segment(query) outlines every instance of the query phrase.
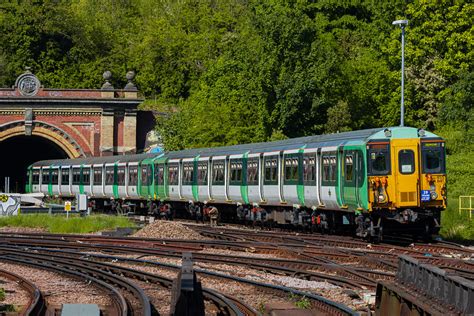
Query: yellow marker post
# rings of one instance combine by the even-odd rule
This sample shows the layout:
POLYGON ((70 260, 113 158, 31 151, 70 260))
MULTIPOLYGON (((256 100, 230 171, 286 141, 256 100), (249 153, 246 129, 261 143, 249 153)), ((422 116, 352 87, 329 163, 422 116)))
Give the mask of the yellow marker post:
POLYGON ((67 215, 67 219, 69 217, 69 213, 71 210, 71 205, 72 205, 70 201, 65 201, 64 208, 65 211, 67 215))

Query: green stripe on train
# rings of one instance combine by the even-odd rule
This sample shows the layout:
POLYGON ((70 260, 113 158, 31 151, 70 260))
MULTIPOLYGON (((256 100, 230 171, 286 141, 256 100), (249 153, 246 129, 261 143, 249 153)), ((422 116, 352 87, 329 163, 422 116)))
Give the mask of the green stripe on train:
POLYGON ((198 201, 199 199, 198 192, 199 194, 198 185, 198 175, 197 177, 198 171, 198 160, 200 156, 199 155, 194 158, 193 169, 194 169, 192 183, 192 193, 195 201, 198 201))
POLYGON ((84 165, 82 164, 80 168, 80 175, 79 190, 80 194, 84 194, 84 178, 83 180, 84 175, 83 171, 84 165))
POLYGON ((49 174, 48 189, 48 193, 51 197, 53 195, 52 188, 52 165, 50 165, 49 168, 49 174))
POLYGON ((119 198, 118 185, 118 162, 115 162, 114 165, 114 175, 113 188, 113 192, 114 198, 118 199, 119 198))
POLYGON ((247 168, 248 156, 248 152, 247 152, 243 154, 242 163, 242 183, 240 187, 241 194, 242 200, 243 200, 245 204, 249 204, 248 192, 247 175, 247 168))
POLYGON ((159 173, 160 168, 164 169, 163 170, 163 182, 160 186, 156 180, 155 178, 155 190, 157 193, 159 199, 164 199, 168 198, 168 171, 166 167, 166 163, 168 159, 165 157, 159 156, 155 161, 156 167, 154 168, 158 168, 156 172, 159 173))
POLYGON ((32 193, 32 168, 30 164, 27 169, 27 182, 25 186, 25 192, 28 193, 32 193))
POLYGON ((305 206, 304 182, 304 178, 303 171, 304 173, 303 160, 303 153, 306 146, 305 144, 298 152, 298 166, 299 164, 298 173, 297 196, 300 204, 305 206))

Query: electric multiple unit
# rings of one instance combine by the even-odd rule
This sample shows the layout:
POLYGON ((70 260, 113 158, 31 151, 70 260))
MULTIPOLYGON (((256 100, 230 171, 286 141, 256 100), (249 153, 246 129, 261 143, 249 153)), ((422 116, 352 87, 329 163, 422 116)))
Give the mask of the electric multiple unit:
POLYGON ((391 127, 306 137, 270 142, 211 148, 202 148, 156 154, 148 154, 40 161, 31 165, 28 169, 27 192, 41 192, 49 196, 72 197, 79 193, 86 194, 92 199, 163 200, 179 203, 207 201, 231 212, 235 210, 237 204, 256 205, 266 210, 269 218, 281 223, 289 222, 288 216, 281 215, 295 212, 312 216, 323 214, 332 227, 347 225, 362 234, 378 234, 381 228, 422 229, 428 233, 436 232, 439 227, 440 211, 446 208, 445 144, 443 139, 434 134, 419 129, 406 127, 391 127))

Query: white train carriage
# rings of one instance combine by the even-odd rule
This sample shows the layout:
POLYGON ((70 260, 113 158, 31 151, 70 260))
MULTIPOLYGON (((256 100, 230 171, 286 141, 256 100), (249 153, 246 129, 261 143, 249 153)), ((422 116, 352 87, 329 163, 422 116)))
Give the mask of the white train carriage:
POLYGON ((251 203, 261 203, 263 199, 262 196, 263 182, 261 181, 262 177, 262 169, 261 167, 263 155, 259 153, 248 154, 247 160, 246 173, 246 177, 247 191, 248 201, 251 203))
POLYGON ((263 202, 269 205, 278 205, 284 201, 280 187, 281 182, 280 151, 274 151, 272 152, 267 152, 263 154, 263 167, 264 171, 263 180, 263 192, 262 197, 263 202))

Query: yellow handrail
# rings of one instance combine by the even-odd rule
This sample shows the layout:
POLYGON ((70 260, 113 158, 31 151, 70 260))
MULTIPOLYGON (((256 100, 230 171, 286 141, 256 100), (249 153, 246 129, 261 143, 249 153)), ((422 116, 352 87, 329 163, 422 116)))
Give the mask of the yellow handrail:
POLYGON ((474 210, 474 196, 459 196, 459 214, 461 214, 461 210, 465 210, 469 211, 469 216, 471 220, 472 218, 472 214, 474 210), (467 207, 463 207, 463 200, 466 201, 468 200, 470 202, 466 204, 470 205, 467 207))

